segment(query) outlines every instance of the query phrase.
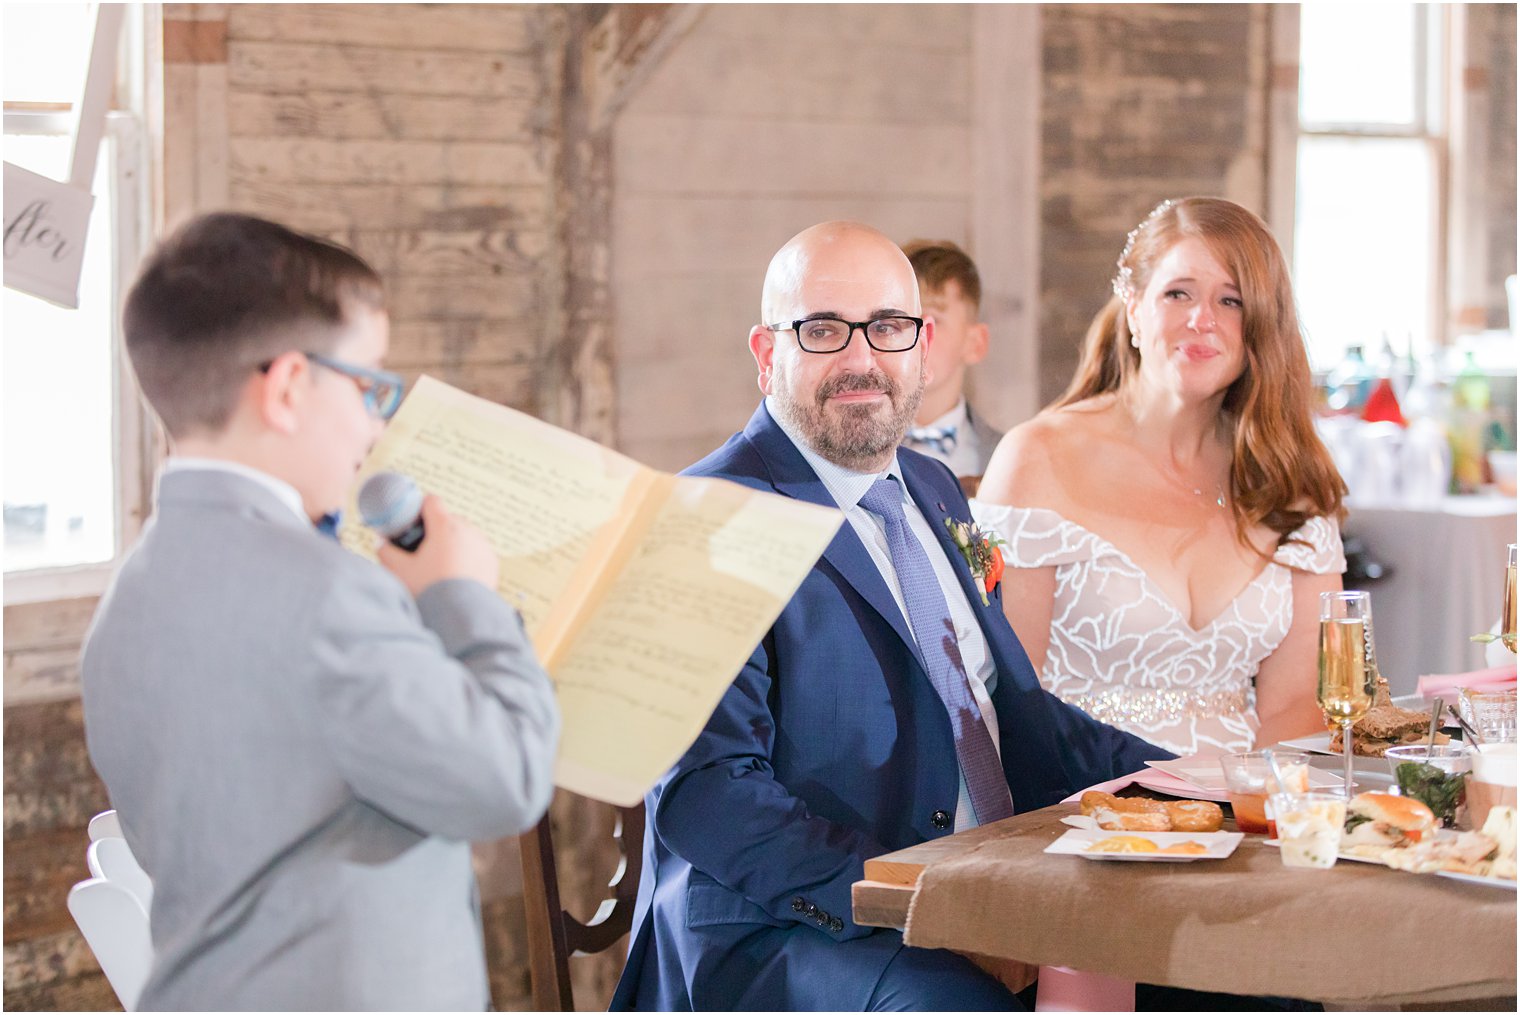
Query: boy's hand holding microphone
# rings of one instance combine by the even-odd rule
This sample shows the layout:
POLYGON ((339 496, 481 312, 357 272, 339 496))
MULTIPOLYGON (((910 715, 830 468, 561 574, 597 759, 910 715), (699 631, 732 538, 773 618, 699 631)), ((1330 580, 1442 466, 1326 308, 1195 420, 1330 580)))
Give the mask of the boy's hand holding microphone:
POLYGON ((500 562, 489 540, 477 527, 447 511, 437 495, 425 495, 410 478, 394 472, 380 472, 370 477, 361 487, 357 500, 362 521, 384 538, 377 552, 379 562, 402 581, 414 597, 437 581, 460 578, 475 580, 493 590, 498 587, 500 562))

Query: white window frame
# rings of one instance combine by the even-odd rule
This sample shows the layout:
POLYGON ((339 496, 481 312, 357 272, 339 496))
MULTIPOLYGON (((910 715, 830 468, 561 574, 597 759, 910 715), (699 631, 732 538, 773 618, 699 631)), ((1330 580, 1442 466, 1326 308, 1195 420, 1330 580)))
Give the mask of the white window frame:
MULTIPOLYGON (((151 463, 157 459, 148 446, 155 429, 145 410, 126 362, 118 312, 112 312, 112 372, 114 399, 112 446, 116 479, 115 554, 110 561, 15 572, 4 575, 3 601, 5 606, 99 595, 105 590, 114 571, 140 532, 151 498, 151 463)), ((119 308, 151 234, 151 181, 145 126, 135 113, 117 110, 107 114, 105 135, 113 213, 112 238, 115 253, 110 296, 112 308, 119 308)), ((72 121, 68 112, 5 111, 4 133, 69 135, 72 121)))
POLYGON ((1272 5, 1272 70, 1269 103, 1268 220, 1290 266, 1294 263, 1298 146, 1301 135, 1340 137, 1423 139, 1430 148, 1432 160, 1432 241, 1427 267, 1432 298, 1427 332, 1436 351, 1451 345, 1462 326, 1456 318, 1462 292, 1482 277, 1483 257, 1471 249, 1481 238, 1482 209, 1468 210, 1467 180, 1481 156, 1470 139, 1473 126, 1460 81, 1466 64, 1466 22, 1462 4, 1426 3, 1419 33, 1423 39, 1418 67, 1425 100, 1418 129, 1356 124, 1313 124, 1307 128, 1300 122, 1298 83, 1300 34, 1300 4, 1272 5))

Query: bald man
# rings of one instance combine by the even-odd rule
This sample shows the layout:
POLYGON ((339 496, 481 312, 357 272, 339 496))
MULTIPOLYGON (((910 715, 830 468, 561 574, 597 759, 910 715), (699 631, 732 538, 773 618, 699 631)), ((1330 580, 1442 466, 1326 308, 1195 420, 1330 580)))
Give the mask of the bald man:
POLYGON ((1058 801, 1074 790, 1139 768, 1168 753, 1093 720, 1043 691, 1002 612, 1000 588, 982 602, 981 584, 951 540, 949 525, 972 517, 956 479, 943 464, 899 447, 922 398, 934 323, 922 319, 915 275, 902 251, 882 233, 856 223, 830 222, 803 231, 775 254, 765 280, 760 322, 748 334, 764 400, 744 430, 688 471, 843 510, 848 520, 740 673, 691 750, 649 795, 644 863, 629 959, 612 1008, 650 1010, 1009 1010, 1019 1003, 1000 981, 953 952, 904 948, 900 933, 857 925, 851 919, 851 889, 867 858, 1058 801))

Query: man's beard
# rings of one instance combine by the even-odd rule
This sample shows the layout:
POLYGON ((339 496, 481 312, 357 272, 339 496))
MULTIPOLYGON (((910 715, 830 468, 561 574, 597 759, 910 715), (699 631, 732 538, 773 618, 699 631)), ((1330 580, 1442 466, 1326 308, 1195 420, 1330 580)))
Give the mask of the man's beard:
POLYGON ((906 390, 878 368, 865 373, 843 375, 824 382, 809 402, 793 398, 786 375, 777 365, 772 398, 791 427, 800 432, 813 450, 835 464, 857 471, 872 471, 878 468, 882 456, 901 444, 917 412, 924 390, 924 373, 922 369, 912 390, 906 390), (833 395, 856 391, 880 391, 886 393, 888 405, 861 403, 829 405, 828 401, 833 395))

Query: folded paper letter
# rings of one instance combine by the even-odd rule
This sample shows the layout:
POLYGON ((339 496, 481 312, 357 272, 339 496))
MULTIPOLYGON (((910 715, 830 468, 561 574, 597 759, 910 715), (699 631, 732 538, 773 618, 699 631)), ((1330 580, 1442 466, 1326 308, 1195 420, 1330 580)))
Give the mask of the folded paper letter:
MULTIPOLYGON (((487 533, 501 558, 500 594, 520 610, 537 652, 555 682, 564 722, 555 782, 573 792, 620 805, 636 803, 693 742, 730 684, 843 521, 841 513, 717 479, 678 477, 649 468, 588 440, 425 376, 420 378, 364 465, 359 480, 385 468, 403 473, 487 533)), ((373 557, 374 536, 358 525, 356 508, 350 503, 340 535, 350 548, 373 557)))

